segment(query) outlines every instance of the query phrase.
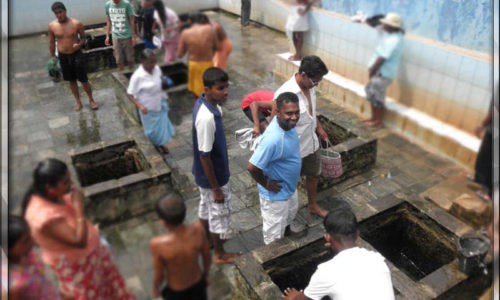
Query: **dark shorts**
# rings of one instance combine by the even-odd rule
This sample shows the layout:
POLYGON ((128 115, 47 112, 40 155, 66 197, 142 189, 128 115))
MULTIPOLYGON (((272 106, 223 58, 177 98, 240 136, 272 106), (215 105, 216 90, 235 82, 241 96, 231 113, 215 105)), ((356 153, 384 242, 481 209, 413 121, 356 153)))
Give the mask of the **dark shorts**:
MULTIPOLYGON (((254 122, 253 120, 252 113, 250 107, 246 107, 243 111, 247 117, 252 123, 254 122)), ((258 115, 259 121, 260 122, 267 120, 265 115, 260 111, 258 111, 258 115)))
POLYGON ((302 161, 301 176, 311 176, 318 177, 321 173, 321 158, 320 149, 317 149, 316 151, 302 158, 302 161))
POLYGON ((64 80, 67 81, 75 81, 77 80, 83 83, 89 82, 88 81, 87 75, 86 71, 84 58, 82 52, 79 50, 74 53, 68 54, 59 53, 58 57, 64 80))
POLYGON ((166 300, 207 300, 206 289, 206 281, 202 276, 202 279, 198 282, 189 288, 181 291, 175 291, 171 290, 168 286, 164 287, 162 291, 162 298, 166 300))

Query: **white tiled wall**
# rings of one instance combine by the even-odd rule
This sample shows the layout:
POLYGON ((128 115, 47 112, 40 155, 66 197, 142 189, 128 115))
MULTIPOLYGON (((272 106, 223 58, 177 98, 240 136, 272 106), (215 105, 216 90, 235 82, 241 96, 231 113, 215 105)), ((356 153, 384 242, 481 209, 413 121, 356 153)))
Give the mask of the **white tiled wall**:
MULTIPOLYGON (((481 112, 487 111, 491 94, 491 62, 486 61, 443 48, 437 45, 419 41, 406 37, 405 42, 403 56, 397 79, 405 83, 431 93, 438 98, 443 98, 463 105, 467 97, 467 106, 481 112)), ((361 66, 366 68, 377 42, 378 36, 377 30, 365 25, 334 17, 327 12, 320 10, 314 10, 310 15, 310 21, 311 30, 305 42, 312 49, 317 48, 327 51, 353 65, 361 66)))
MULTIPOLYGON (((432 97, 463 106, 481 113, 486 113, 491 98, 492 72, 492 62, 465 55, 429 42, 424 42, 406 36, 402 60, 397 78, 399 82, 429 93, 432 97)), ((340 68, 347 65, 367 70, 367 66, 377 42, 379 33, 371 27, 338 17, 331 13, 320 9, 313 9, 309 15, 310 30, 305 38, 305 48, 313 50, 329 62, 331 68, 340 68)), ((252 7, 251 18, 275 29, 283 31, 288 13, 288 7, 280 0, 252 0, 252 7)), ((240 13, 240 0, 218 0, 219 7, 236 14, 240 13)), ((354 78, 356 74, 350 74, 348 69, 346 76, 354 78)), ((400 93, 403 98, 405 93, 400 93)))

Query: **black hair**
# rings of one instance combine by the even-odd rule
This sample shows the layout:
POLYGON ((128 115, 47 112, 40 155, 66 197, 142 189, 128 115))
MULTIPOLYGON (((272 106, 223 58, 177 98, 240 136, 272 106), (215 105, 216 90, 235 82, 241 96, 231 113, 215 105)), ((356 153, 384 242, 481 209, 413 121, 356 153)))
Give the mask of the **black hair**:
POLYGON ((215 67, 211 67, 206 70, 203 74, 203 82, 204 86, 209 88, 211 87, 218 82, 227 82, 229 79, 228 74, 223 70, 219 68, 215 67))
POLYGON ((150 57, 155 56, 156 56, 156 53, 152 50, 154 49, 146 48, 140 53, 140 61, 142 62, 148 60, 150 57))
POLYGON ((57 1, 52 4, 51 9, 54 13, 55 11, 56 10, 61 9, 65 11, 66 11, 66 9, 65 5, 61 2, 57 1))
POLYGON ((186 21, 190 20, 190 14, 188 13, 183 13, 178 15, 178 19, 182 22, 188 22, 186 21))
POLYGON ((299 69, 299 73, 303 72, 310 78, 318 76, 323 76, 327 74, 328 70, 325 64, 318 56, 312 55, 310 56, 305 56, 301 61, 299 69))
POLYGON ((282 106, 283 103, 298 103, 299 100, 297 95, 295 93, 289 92, 284 92, 279 95, 276 100, 277 107, 278 111, 282 106))
POLYGON ((8 218, 8 248, 9 250, 14 247, 21 237, 25 234, 29 232, 29 228, 27 223, 24 218, 19 216, 13 215, 9 215, 8 218))
POLYGON ((187 13, 184 13, 179 15, 178 17, 182 24, 180 28, 179 27, 179 32, 181 32, 186 29, 189 28, 194 21, 193 21, 195 18, 195 13, 191 12, 187 13))
POLYGON ((46 186, 56 186, 59 181, 64 177, 68 170, 67 165, 63 162, 57 159, 49 158, 44 160, 40 161, 33 172, 33 182, 31 186, 25 194, 22 204, 22 211, 24 215, 29 202, 32 195, 35 194, 42 196, 46 196, 46 186))
POLYGON ((165 7, 162 0, 155 0, 152 5, 153 5, 154 9, 157 11, 160 18, 161 22, 163 25, 164 28, 166 26, 167 18, 167 17, 165 13, 165 7))
POLYGON ((195 20, 193 20, 194 23, 201 24, 205 24, 209 23, 209 19, 208 18, 204 13, 200 12, 196 14, 196 16, 195 20))
POLYGON ((331 211, 330 211, 324 219, 323 224, 327 233, 331 235, 334 239, 341 240, 347 240, 352 241, 356 240, 357 236, 357 221, 355 216, 351 209, 346 207, 340 207, 336 209, 331 211))
POLYGON ((183 223, 186 213, 186 208, 184 203, 177 194, 171 193, 157 201, 155 208, 157 213, 160 218, 168 224, 172 226, 177 226, 183 223))

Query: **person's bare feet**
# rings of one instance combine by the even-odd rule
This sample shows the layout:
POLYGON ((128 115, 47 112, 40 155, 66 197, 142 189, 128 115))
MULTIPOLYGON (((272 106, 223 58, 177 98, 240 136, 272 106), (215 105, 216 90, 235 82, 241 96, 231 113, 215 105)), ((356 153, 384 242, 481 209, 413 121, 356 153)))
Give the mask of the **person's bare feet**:
POLYGON ((169 150, 167 146, 165 145, 162 146, 164 153, 164 154, 168 155, 169 154, 169 150))
POLYGON ((95 101, 91 100, 92 101, 89 101, 90 106, 92 110, 97 110, 99 107, 97 103, 95 101))
POLYGON ((297 56, 297 55, 293 55, 289 57, 288 60, 291 61, 300 61, 301 59, 302 58, 297 56))
POLYGON ((77 102, 76 106, 72 109, 76 112, 77 112, 81 110, 82 108, 82 106, 81 102, 77 102))
POLYGON ((312 214, 314 214, 322 218, 325 218, 328 212, 328 211, 322 208, 316 204, 317 205, 308 205, 308 211, 312 214))
POLYGON ((365 124, 370 127, 375 128, 383 128, 384 126, 382 122, 373 121, 371 122, 366 122, 365 124))
POLYGON ((221 255, 215 254, 214 253, 213 262, 213 263, 218 264, 222 264, 231 263, 235 261, 235 259, 241 255, 241 253, 225 253, 221 255))

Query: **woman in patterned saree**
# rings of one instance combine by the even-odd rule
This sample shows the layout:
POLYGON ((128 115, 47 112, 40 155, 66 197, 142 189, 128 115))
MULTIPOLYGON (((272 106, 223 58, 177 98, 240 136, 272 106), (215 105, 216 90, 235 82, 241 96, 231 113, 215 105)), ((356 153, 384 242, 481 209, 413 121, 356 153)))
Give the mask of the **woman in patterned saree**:
POLYGON ((93 299, 136 299, 133 295, 127 291, 124 281, 112 259, 109 250, 100 240, 98 230, 84 215, 83 194, 81 190, 74 187, 66 164, 56 159, 47 159, 38 163, 33 175, 33 184, 25 196, 23 203, 23 214, 30 228, 33 240, 42 248, 42 260, 53 269, 59 280, 61 293, 64 298, 80 300, 93 299))

